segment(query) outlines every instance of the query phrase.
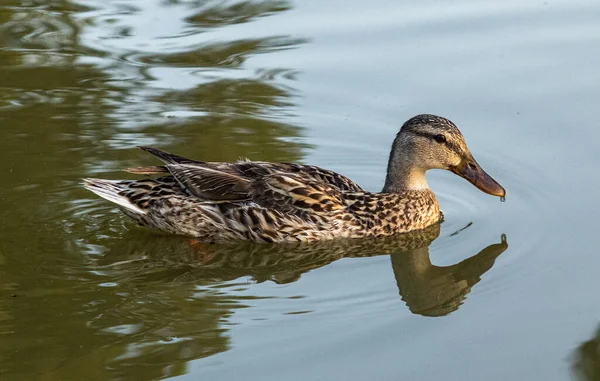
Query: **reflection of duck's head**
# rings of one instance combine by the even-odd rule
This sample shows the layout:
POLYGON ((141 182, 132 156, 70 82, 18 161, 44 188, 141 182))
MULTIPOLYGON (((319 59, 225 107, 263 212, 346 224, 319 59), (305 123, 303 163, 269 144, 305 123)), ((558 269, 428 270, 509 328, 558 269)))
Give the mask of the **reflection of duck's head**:
POLYGON ((425 171, 431 169, 446 169, 464 178, 481 190, 492 195, 504 197, 505 193, 504 188, 489 176, 479 165, 471 154, 461 133, 455 125, 448 119, 433 115, 423 114, 414 117, 405 122, 394 141, 390 157, 384 192, 396 192, 408 189, 420 189, 428 187, 425 181, 425 171))
POLYGON ((576 350, 573 357, 573 371, 576 379, 584 381, 594 381, 600 379, 600 327, 598 327, 595 333, 594 337, 580 345, 576 350))
POLYGON ((482 250, 477 254, 457 264, 446 267, 438 267, 431 263, 427 246, 402 253, 392 254, 391 259, 395 277, 402 298, 413 313, 425 316, 443 316, 457 310, 473 286, 480 281, 481 275, 487 271, 493 266, 495 259, 508 248, 504 234, 500 243, 490 245, 482 250))

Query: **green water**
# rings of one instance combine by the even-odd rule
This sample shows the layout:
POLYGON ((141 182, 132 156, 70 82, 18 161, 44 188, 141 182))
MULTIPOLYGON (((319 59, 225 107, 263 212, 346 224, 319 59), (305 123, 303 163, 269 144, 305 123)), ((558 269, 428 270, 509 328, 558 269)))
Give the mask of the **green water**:
POLYGON ((598 204, 597 108, 600 103, 600 4, 593 1, 356 1, 179 1, 175 0, 69 1, 4 0, 0 5, 0 369, 0 380, 126 380, 170 378, 220 380, 508 380, 600 380, 598 352, 600 265, 596 239, 598 204), (459 126, 480 165, 508 190, 505 204, 449 173, 433 172, 427 177, 444 210, 445 222, 419 234, 383 240, 350 241, 298 246, 206 245, 137 227, 113 206, 79 187, 81 177, 130 178, 121 168, 158 163, 135 146, 148 145, 200 160, 229 161, 245 156, 255 160, 304 162, 336 170, 370 190, 381 190, 391 141, 405 119, 421 112, 447 116, 459 126))

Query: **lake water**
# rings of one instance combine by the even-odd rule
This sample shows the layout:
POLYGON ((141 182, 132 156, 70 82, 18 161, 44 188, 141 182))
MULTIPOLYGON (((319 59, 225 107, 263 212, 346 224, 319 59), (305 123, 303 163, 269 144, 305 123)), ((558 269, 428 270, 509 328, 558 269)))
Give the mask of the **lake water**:
POLYGON ((313 0, 277 1, 91 0, 81 1, 3 0, 0 11, 0 380, 113 380, 177 378, 184 380, 600 380, 600 304, 595 292, 600 289, 598 241, 599 189, 600 3, 596 1, 401 1, 313 0), (421 112, 447 116, 459 126, 479 163, 508 190, 505 204, 450 173, 434 171, 427 176, 445 214, 445 222, 415 237, 290 247, 262 245, 204 245, 137 227, 110 204, 79 187, 81 177, 129 178, 121 168, 158 163, 135 146, 148 145, 204 161, 232 161, 242 156, 257 160, 306 162, 339 171, 369 190, 380 191, 392 138, 406 119, 421 112))

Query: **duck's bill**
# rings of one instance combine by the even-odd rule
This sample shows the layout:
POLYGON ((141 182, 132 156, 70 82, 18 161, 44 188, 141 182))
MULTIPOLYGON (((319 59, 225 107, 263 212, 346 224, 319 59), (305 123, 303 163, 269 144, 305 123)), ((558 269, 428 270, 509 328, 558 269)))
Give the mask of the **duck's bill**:
POLYGON ((451 168, 451 171, 467 180, 483 192, 500 197, 505 197, 506 193, 504 188, 484 171, 474 159, 471 156, 469 159, 465 159, 458 166, 451 168))

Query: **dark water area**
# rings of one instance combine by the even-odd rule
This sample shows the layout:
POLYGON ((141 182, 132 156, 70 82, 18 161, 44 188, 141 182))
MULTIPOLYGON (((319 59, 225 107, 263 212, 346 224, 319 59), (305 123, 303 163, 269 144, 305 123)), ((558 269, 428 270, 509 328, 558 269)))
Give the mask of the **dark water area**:
POLYGON ((597 235, 598 198, 597 111, 600 99, 600 3, 592 1, 354 1, 181 1, 175 0, 69 1, 4 0, 0 5, 0 380, 248 379, 275 380, 534 380, 600 380, 600 308, 593 291, 600 287, 597 235), (338 171, 372 192, 382 189, 390 144, 403 121, 421 112, 447 116, 459 126, 479 164, 508 190, 504 204, 450 173, 434 170, 427 176, 444 212, 444 222, 421 232, 383 240, 352 240, 298 245, 204 244, 138 227, 113 206, 81 188, 81 177, 132 178, 123 168, 159 164, 135 146, 147 145, 205 161, 261 160, 309 163, 338 171))

